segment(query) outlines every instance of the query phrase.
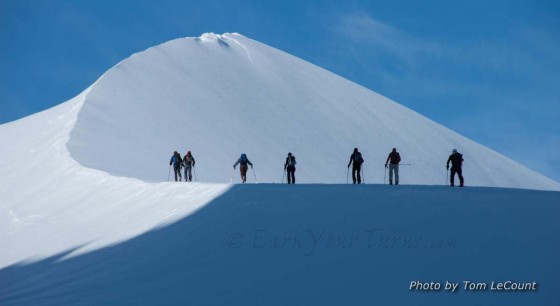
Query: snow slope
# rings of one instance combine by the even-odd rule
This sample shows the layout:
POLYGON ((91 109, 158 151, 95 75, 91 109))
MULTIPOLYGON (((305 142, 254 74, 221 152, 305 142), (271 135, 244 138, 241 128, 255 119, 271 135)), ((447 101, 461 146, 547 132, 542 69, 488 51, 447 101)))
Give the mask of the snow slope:
POLYGON ((367 89, 295 57, 237 34, 206 34, 198 38, 177 39, 135 54, 104 74, 87 95, 68 143, 72 158, 86 167, 103 171, 112 175, 137 178, 149 182, 166 181, 168 161, 174 149, 183 154, 190 149, 197 160, 197 179, 206 182, 229 182, 233 164, 242 152, 247 153, 261 182, 281 182, 284 159, 289 151, 294 153, 298 160, 297 179, 304 183, 346 183, 346 165, 353 148, 359 146, 365 158, 364 175, 368 183, 383 183, 385 160, 392 147, 398 147, 404 163, 413 163, 410 167, 401 167, 403 184, 444 184, 446 179, 445 163, 452 149, 457 148, 465 155, 464 172, 467 185, 560 190, 559 184, 404 107, 367 89))
POLYGON ((146 233, 126 242, 59 262, 68 250, 50 258, 30 264, 13 266, 0 270, 0 305, 8 305, 526 305, 557 306, 559 301, 560 241, 559 235, 560 193, 492 188, 451 189, 444 186, 404 186, 397 188, 380 185, 254 185, 237 185, 194 214, 171 225, 146 233), (486 291, 468 292, 461 288, 455 293, 440 291, 425 292, 408 290, 411 281, 461 283, 465 280, 489 283, 486 291), (491 281, 508 282, 537 282, 538 291, 520 292, 490 291, 491 281))
POLYGON ((150 184, 134 179, 113 176, 100 171, 83 167, 71 158, 65 145, 88 90, 70 101, 48 110, 12 123, 5 124, 0 127, 0 170, 0 244, 2 248, 0 255, 0 268, 33 257, 39 258, 71 248, 83 246, 76 254, 129 239, 158 226, 173 222, 195 211, 212 199, 227 190, 228 186, 213 184, 193 184, 188 186, 168 183, 150 184))
POLYGON ((500 278, 533 279, 544 284, 537 295, 468 295, 466 302, 490 299, 496 302, 545 305, 560 298, 549 289, 558 285, 558 264, 550 259, 558 257, 558 192, 479 188, 455 189, 433 186, 379 186, 304 185, 289 186, 265 184, 246 186, 223 184, 233 175, 231 166, 242 151, 249 155, 261 182, 279 182, 285 153, 292 151, 298 158, 298 181, 321 183, 345 182, 347 160, 354 146, 361 147, 366 159, 366 183, 383 182, 383 162, 391 147, 397 146, 411 167, 402 169, 403 184, 444 184, 444 164, 450 149, 457 146, 465 155, 465 174, 468 185, 502 186, 560 191, 559 184, 455 133, 379 95, 296 58, 237 34, 211 35, 176 40, 135 55, 111 69, 81 95, 52 109, 0 126, 0 305, 131 304, 163 304, 189 302, 196 304, 234 303, 268 304, 299 301, 303 304, 338 304, 345 295, 349 301, 371 303, 370 290, 385 301, 449 303, 452 297, 439 294, 409 294, 406 283, 415 278, 500 278), (309 234, 308 228, 350 235, 368 226, 379 227, 390 235, 417 237, 417 233, 431 241, 456 241, 454 249, 411 251, 407 248, 387 251, 383 244, 375 255, 363 246, 339 251, 325 246, 309 257, 304 250, 236 247, 235 232, 245 236, 263 228, 281 236, 309 234), (197 159, 197 177, 202 183, 171 183, 167 181, 170 152, 191 149, 197 159), (275 290, 284 283, 286 295, 280 297, 275 290), (399 121, 399 129, 389 128, 399 121))

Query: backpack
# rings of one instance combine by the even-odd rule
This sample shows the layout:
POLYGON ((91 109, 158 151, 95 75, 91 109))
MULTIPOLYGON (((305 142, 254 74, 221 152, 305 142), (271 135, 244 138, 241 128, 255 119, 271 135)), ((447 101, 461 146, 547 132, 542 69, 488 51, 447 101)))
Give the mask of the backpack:
POLYGON ((191 158, 187 155, 185 155, 184 160, 184 164, 187 165, 191 165, 192 161, 191 158))
POLYGON ((243 165, 247 165, 248 160, 246 154, 242 154, 240 158, 240 164, 243 165))
POLYGON ((457 153, 457 159, 456 157, 457 165, 457 166, 462 167, 462 163, 464 159, 463 160, 463 155, 459 153, 457 153))
POLYGON ((458 153, 453 153, 450 158, 452 163, 452 167, 454 168, 458 168, 462 167, 463 157, 462 159, 462 154, 458 153))
POLYGON ((391 153, 390 162, 392 164, 397 164, 401 161, 400 154, 396 152, 395 153, 391 153))
POLYGON ((179 153, 177 153, 174 157, 174 165, 178 166, 181 165, 182 161, 181 157, 179 153))
POLYGON ((364 162, 364 161, 360 152, 356 152, 355 154, 354 152, 354 163, 360 164, 364 162))
POLYGON ((292 156, 288 158, 288 166, 295 166, 296 164, 295 156, 292 156))

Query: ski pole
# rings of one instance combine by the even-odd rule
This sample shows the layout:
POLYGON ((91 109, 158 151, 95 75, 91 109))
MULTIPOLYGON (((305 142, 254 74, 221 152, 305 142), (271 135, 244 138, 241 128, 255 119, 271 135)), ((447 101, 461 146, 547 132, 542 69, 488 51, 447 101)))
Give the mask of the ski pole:
POLYGON ((349 170, 349 166, 347 169, 347 177, 346 184, 348 184, 349 170))
POLYGON ((231 175, 230 178, 230 182, 228 183, 232 184, 233 176, 235 172, 235 167, 234 170, 233 170, 231 175))
POLYGON ((168 178, 167 182, 168 180, 168 183, 170 179, 170 175, 171 165, 169 165, 168 178))
POLYGON ((195 180, 195 183, 197 181, 196 174, 196 170, 194 169, 196 169, 194 165, 193 164, 193 168, 192 166, 195 180))
POLYGON ((284 177, 286 172, 286 169, 283 170, 282 182, 281 183, 283 184, 284 177))
POLYGON ((363 184, 367 183, 365 181, 365 179, 363 167, 362 165, 361 170, 362 180, 363 184))
POLYGON ((251 167, 252 171, 253 172, 256 184, 258 184, 258 181, 253 167, 251 167))
POLYGON ((386 177, 387 167, 385 164, 384 178, 384 186, 386 183, 386 177))
POLYGON ((446 174, 446 180, 445 185, 448 186, 449 169, 447 169, 446 174))

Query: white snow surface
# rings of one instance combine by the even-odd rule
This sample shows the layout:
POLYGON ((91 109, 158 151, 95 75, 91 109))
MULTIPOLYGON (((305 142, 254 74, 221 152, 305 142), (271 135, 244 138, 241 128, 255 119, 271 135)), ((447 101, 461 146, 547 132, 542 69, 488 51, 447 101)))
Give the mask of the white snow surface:
POLYGON ((96 170, 84 167, 71 158, 66 146, 78 113, 89 89, 77 97, 56 107, 12 123, 2 125, 0 129, 0 150, 2 174, 0 178, 0 244, 3 250, 0 254, 0 268, 24 260, 39 258, 73 248, 79 248, 74 255, 126 240, 152 229, 175 221, 195 211, 229 188, 226 184, 194 184, 147 183, 137 179, 118 177, 96 170))
MULTIPOLYGON (((128 239, 164 223, 179 219, 193 212, 229 188, 221 182, 240 181, 232 166, 242 152, 248 154, 260 182, 280 183, 286 153, 290 150, 297 158, 297 183, 346 183, 348 157, 354 147, 360 147, 365 159, 364 174, 366 183, 383 183, 385 158, 392 147, 398 147, 404 162, 413 165, 401 167, 401 184, 444 184, 446 178, 445 163, 452 147, 465 154, 464 173, 468 185, 560 190, 559 184, 390 100, 314 65, 238 34, 205 34, 200 37, 177 39, 133 55, 105 73, 96 83, 75 98, 49 110, 0 126, 0 170, 0 244, 9 247, 0 257, 0 267, 33 256, 39 256, 82 245, 80 252, 128 239), (197 162, 196 173, 199 183, 185 184, 166 183, 172 150, 192 151, 197 162)), ((248 176, 251 182, 256 177, 250 172, 248 176)))
POLYGON ((464 154, 464 174, 467 186, 484 186, 560 190, 560 184, 454 132, 374 92, 293 56, 237 34, 205 34, 198 38, 177 39, 135 54, 104 74, 90 90, 85 99, 67 145, 72 158, 82 165, 118 176, 135 178, 148 182, 161 182, 167 179, 167 164, 174 149, 183 155, 190 149, 197 162, 196 171, 198 181, 226 183, 232 178, 233 165, 241 153, 246 153, 255 166, 254 170, 259 181, 277 183, 282 179, 283 164, 289 151, 297 157, 297 180, 301 183, 346 183, 348 157, 357 146, 365 157, 364 174, 366 183, 383 183, 385 159, 394 146, 399 150, 403 163, 413 164, 401 167, 401 184, 444 184, 446 180, 445 162, 454 147, 464 154))
MULTIPOLYGON (((450 266, 464 274, 480 266, 471 256, 491 250, 492 258, 488 267, 497 274, 484 277, 509 277, 511 270, 530 258, 530 264, 514 277, 556 282, 549 272, 552 255, 557 255, 557 192, 478 188, 455 189, 430 186, 399 186, 400 190, 384 186, 352 186, 330 185, 284 186, 266 184, 247 186, 223 184, 233 177, 239 180, 232 167, 241 152, 248 154, 260 182, 280 183, 284 160, 289 150, 298 158, 297 178, 299 183, 345 183, 348 159, 353 147, 360 147, 366 161, 364 172, 366 183, 383 184, 384 162, 391 148, 396 146, 408 167, 401 167, 401 184, 443 185, 446 177, 444 165, 452 148, 458 148, 465 158, 464 171, 467 186, 507 187, 546 190, 560 190, 559 184, 382 96, 302 60, 237 34, 206 34, 198 38, 176 39, 132 56, 105 73, 95 84, 73 99, 50 109, 0 127, 0 305, 59 305, 79 303, 97 305, 196 303, 200 304, 231 303, 239 298, 249 304, 285 304, 293 300, 287 296, 271 301, 279 284, 293 283, 285 289, 305 302, 307 292, 324 297, 321 301, 342 302, 342 296, 333 296, 337 289, 359 301, 368 296, 369 284, 383 286, 384 279, 371 279, 366 275, 390 276, 392 267, 381 264, 386 260, 397 266, 409 261, 409 274, 403 269, 389 280, 400 283, 430 275, 421 267, 447 265, 436 272, 444 279, 450 266), (451 240, 464 243, 441 252, 431 251, 413 255, 419 261, 411 263, 406 246, 395 255, 384 249, 374 263, 367 247, 341 253, 325 245, 319 255, 307 256, 308 250, 297 250, 284 257, 286 251, 268 248, 262 253, 246 240, 240 252, 228 243, 237 232, 253 238, 260 229, 289 236, 294 231, 310 240, 308 229, 353 235, 370 226, 380 226, 391 234, 419 230, 436 240, 449 236, 440 234, 451 227, 451 240), (172 150, 192 151, 196 160, 197 183, 166 182, 172 150), (322 296, 322 280, 331 279, 329 294, 322 296), (511 258, 503 265, 503 252, 518 254, 511 258), (356 278, 366 281, 358 288, 350 281, 356 278), (470 262, 464 266, 454 264, 460 260, 470 262), (519 252, 525 249, 537 250, 528 254, 519 252), (311 284, 311 292, 300 289, 311 284), (539 243, 540 236, 551 243, 539 243)), ((391 291, 379 290, 391 301, 391 295, 413 299, 394 286, 391 291)), ((546 289, 537 298, 545 301, 558 296, 546 289)), ((308 239, 305 249, 315 245, 308 239)))
MULTIPOLYGON (((453 188, 442 186, 417 186, 298 184, 237 184, 197 212, 167 226, 149 231, 132 239, 78 256, 66 257, 72 248, 36 262, 0 268, 0 306, 30 305, 411 305, 520 305, 558 306, 559 297, 560 241, 559 235, 560 192, 496 188, 453 188), (492 281, 538 282, 537 291, 509 292, 489 290, 492 281), (410 281, 436 282, 444 286, 446 281, 461 283, 459 292, 409 290, 410 281), (463 280, 488 283, 488 290, 469 293, 463 289, 463 280)), ((135 203, 115 203, 113 211, 120 210, 135 203)), ((145 206, 135 214, 153 213, 153 209, 145 206)), ((51 240, 66 233, 54 232, 51 240)), ((155 193, 158 187, 148 189, 155 193)))

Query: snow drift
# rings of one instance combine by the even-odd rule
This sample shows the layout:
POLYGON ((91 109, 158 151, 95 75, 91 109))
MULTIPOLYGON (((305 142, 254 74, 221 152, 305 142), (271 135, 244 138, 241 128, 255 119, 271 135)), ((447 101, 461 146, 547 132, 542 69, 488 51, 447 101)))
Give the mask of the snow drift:
POLYGON ((68 102, 48 110, 9 124, 2 125, 0 129, 0 168, 2 172, 0 179, 0 244, 2 248, 0 255, 0 268, 24 260, 31 260, 76 247, 74 255, 129 239, 149 230, 180 219, 194 212, 227 189, 228 185, 208 184, 192 184, 188 186, 168 183, 150 184, 134 179, 113 176, 97 170, 85 168, 70 158, 66 145, 82 101, 87 91, 68 102))
POLYGON ((120 244, 61 261, 71 248, 42 261, 0 269, 0 305, 373 305, 558 305, 560 241, 559 233, 560 193, 492 188, 451 189, 444 186, 382 186, 250 184, 234 186, 196 213, 173 224, 144 234, 120 244), (537 282, 537 291, 508 292, 490 290, 491 281, 537 282), (457 292, 409 290, 411 281, 460 283, 461 287, 457 292), (465 291, 462 282, 489 283, 486 291, 465 291))
POLYGON ((410 167, 402 167, 401 184, 444 184, 446 179, 445 163, 453 148, 458 148, 465 158, 464 171, 467 185, 560 190, 559 184, 404 107, 367 89, 295 57, 237 34, 206 34, 198 38, 177 39, 135 54, 104 74, 87 95, 68 143, 72 158, 86 167, 100 170, 116 176, 134 177, 149 182, 166 181, 167 173, 166 163, 175 149, 183 155, 190 149, 197 160, 198 180, 208 182, 228 182, 232 174, 232 166, 241 153, 246 153, 255 166, 257 177, 262 182, 280 182, 285 158, 291 151, 298 159, 297 179, 302 183, 344 183, 346 179, 346 164, 354 147, 360 148, 365 159, 364 174, 367 183, 383 183, 385 158, 393 147, 399 148, 404 163, 412 163, 410 167))

